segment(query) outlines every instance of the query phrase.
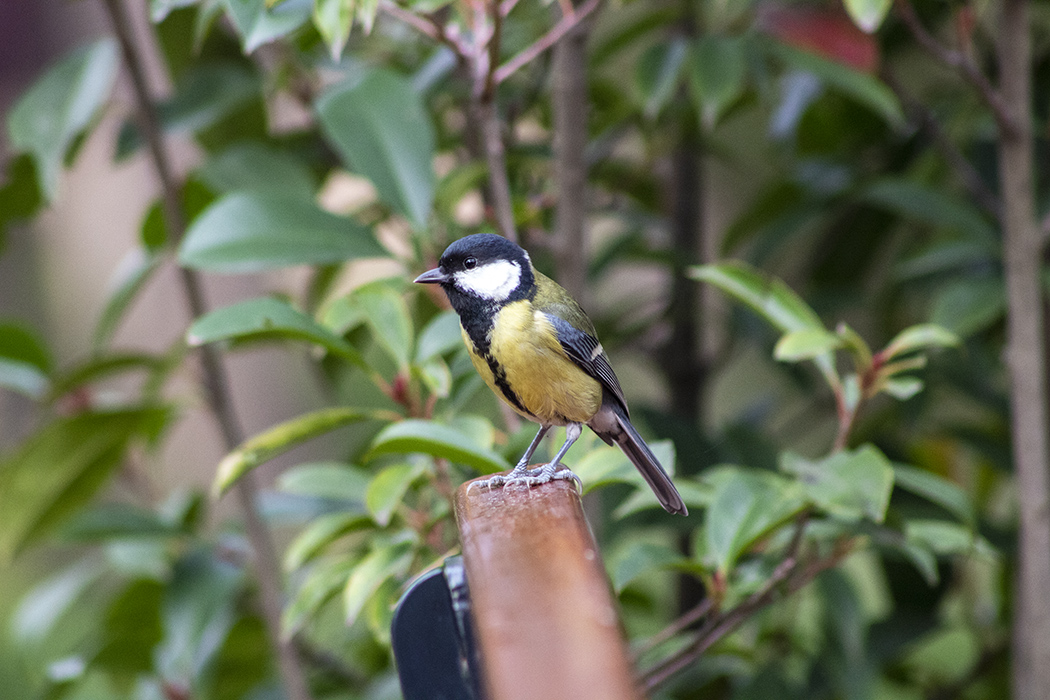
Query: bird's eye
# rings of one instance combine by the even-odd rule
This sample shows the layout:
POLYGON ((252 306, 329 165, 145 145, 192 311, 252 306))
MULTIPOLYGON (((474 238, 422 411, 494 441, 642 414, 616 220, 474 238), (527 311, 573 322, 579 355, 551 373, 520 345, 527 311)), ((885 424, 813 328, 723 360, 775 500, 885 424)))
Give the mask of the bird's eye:
POLYGON ((465 269, 469 270, 474 269, 477 265, 477 259, 473 257, 469 257, 464 260, 463 264, 465 269))

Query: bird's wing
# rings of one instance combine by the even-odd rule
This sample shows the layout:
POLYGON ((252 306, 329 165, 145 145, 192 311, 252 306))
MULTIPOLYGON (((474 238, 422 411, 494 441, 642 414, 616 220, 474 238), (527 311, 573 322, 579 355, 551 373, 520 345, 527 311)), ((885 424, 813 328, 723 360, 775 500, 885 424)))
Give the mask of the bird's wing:
POLYGON ((543 313, 555 329, 559 343, 568 356, 589 375, 596 379, 615 396, 626 414, 627 409, 622 389, 603 349, 598 339, 591 334, 573 327, 569 322, 549 312, 543 313))

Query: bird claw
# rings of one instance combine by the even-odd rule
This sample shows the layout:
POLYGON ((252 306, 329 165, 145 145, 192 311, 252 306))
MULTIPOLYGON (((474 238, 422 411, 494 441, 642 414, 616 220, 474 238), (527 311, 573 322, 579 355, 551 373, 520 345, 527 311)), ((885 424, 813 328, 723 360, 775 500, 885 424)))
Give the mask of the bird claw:
POLYGON ((558 465, 551 463, 533 469, 529 469, 519 466, 506 475, 498 474, 485 480, 474 482, 476 486, 488 488, 497 488, 517 484, 521 484, 529 487, 546 483, 555 480, 574 480, 578 493, 582 493, 582 482, 569 468, 558 469, 558 465))

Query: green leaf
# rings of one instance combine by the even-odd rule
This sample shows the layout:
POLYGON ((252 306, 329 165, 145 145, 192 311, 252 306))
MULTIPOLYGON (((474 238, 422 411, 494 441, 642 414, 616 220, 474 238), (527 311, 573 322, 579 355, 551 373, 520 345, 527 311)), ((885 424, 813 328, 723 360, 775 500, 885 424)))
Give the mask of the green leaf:
POLYGON ((783 333, 808 329, 825 329, 818 316, 806 303, 780 280, 767 278, 753 268, 741 262, 727 262, 718 264, 700 266, 691 268, 688 274, 693 279, 712 284, 740 302, 748 306, 783 333))
POLYGON ((870 347, 864 339, 848 325, 840 322, 836 328, 836 333, 842 341, 842 347, 848 351, 853 358, 855 370, 859 373, 867 372, 871 367, 873 362, 873 355, 870 347))
POLYGON ((330 544, 347 535, 374 527, 373 520, 368 515, 355 513, 333 513, 318 517, 289 544, 284 557, 284 567, 286 571, 294 572, 313 560, 330 544))
POLYGON ((807 498, 822 510, 835 517, 849 521, 854 521, 866 518, 880 524, 884 518, 894 480, 894 471, 892 465, 882 452, 870 445, 865 445, 853 451, 840 451, 820 460, 811 461, 789 452, 782 454, 780 467, 783 471, 797 477, 807 498))
POLYGON ((6 166, 6 178, 0 188, 0 251, 2 251, 6 232, 9 225, 31 218, 43 207, 44 201, 32 155, 22 154, 8 160, 6 166))
MULTIPOLYGON (((585 451, 571 466, 582 482, 584 494, 613 483, 624 483, 631 484, 637 492, 622 505, 633 511, 657 506, 658 502, 641 475, 622 451, 617 447, 605 445, 594 439, 594 446, 590 447, 584 444, 585 451)), ((670 476, 674 476, 676 459, 673 443, 669 439, 648 443, 657 459, 670 476)), ((578 442, 569 455, 574 456, 582 443, 578 442)))
POLYGON ((455 311, 450 309, 434 317, 423 329, 418 338, 415 356, 415 363, 422 364, 437 357, 464 346, 459 318, 455 311))
POLYGON ((377 524, 384 527, 388 525, 395 509, 399 505, 408 489, 415 480, 425 472, 421 464, 397 464, 386 467, 378 473, 369 485, 366 496, 366 503, 369 511, 377 524))
POLYGON ((134 409, 93 412, 56 420, 25 441, 17 453, 0 463, 0 559, 7 560, 87 503, 122 461, 129 442, 135 437, 153 439, 169 420, 170 412, 167 408, 146 407, 134 409))
POLYGON ((688 53, 688 44, 684 38, 679 37, 655 45, 646 50, 639 59, 636 68, 636 83, 644 101, 644 113, 647 119, 653 119, 659 115, 667 104, 678 86, 683 64, 688 53))
POLYGON ((453 381, 452 375, 448 365, 439 357, 430 360, 416 367, 416 375, 420 377, 429 392, 440 398, 447 398, 451 392, 453 381))
POLYGON ((259 616, 242 616, 234 623, 223 644, 214 656, 206 673, 212 687, 208 696, 209 700, 244 700, 271 679, 271 668, 258 662, 273 652, 266 625, 259 616))
POLYGON ((155 24, 161 24, 173 10, 185 7, 189 7, 197 4, 198 0, 149 0, 150 16, 150 20, 155 24))
POLYGON ((892 0, 844 0, 845 7, 853 22, 864 32, 870 34, 875 32, 882 24, 892 4, 892 0))
POLYGON ((896 485, 901 488, 926 499, 940 506, 971 528, 976 527, 976 515, 973 504, 965 490, 956 484, 931 472, 905 465, 895 463, 893 466, 896 485))
POLYGON ((937 585, 940 580, 936 557, 929 548, 916 542, 903 541, 895 547, 916 569, 923 577, 927 584, 932 587, 937 585))
POLYGON ((135 248, 126 255, 114 275, 106 303, 94 332, 92 342, 93 348, 97 353, 110 343, 125 314, 152 276, 160 266, 161 257, 150 253, 140 248, 135 248))
POLYGON ((988 542, 981 538, 969 527, 948 521, 919 519, 906 521, 904 528, 906 541, 928 549, 938 555, 966 555, 979 554, 983 556, 995 556, 996 552, 988 542))
POLYGON ((408 307, 402 295, 393 289, 387 282, 382 280, 362 286, 353 292, 356 303, 361 306, 373 335, 387 353, 402 370, 408 367, 414 342, 413 325, 408 307))
MULTIPOLYGON (((921 678, 939 684, 965 685, 983 669, 987 639, 978 626, 966 622, 945 620, 923 635, 913 640, 905 647, 906 653, 899 657, 901 672, 912 678, 921 678)), ((980 601, 994 607, 995 603, 983 596, 980 601)), ((1009 698, 1010 692, 1005 690, 1000 694, 1009 698)))
POLYGON ((822 57, 814 53, 796 48, 776 41, 764 42, 769 53, 793 69, 813 74, 828 86, 850 97, 880 116, 891 126, 898 126, 904 124, 905 120, 899 101, 891 90, 874 76, 857 71, 845 65, 822 57))
MULTIPOLYGON (((242 64, 227 61, 192 63, 179 80, 173 95, 158 105, 158 118, 164 132, 176 134, 200 134, 253 103, 261 104, 263 96, 262 87, 257 76, 242 64)), ((143 146, 145 140, 135 124, 129 122, 119 134, 116 156, 118 160, 127 157, 143 146)))
POLYGON ((181 682, 187 687, 195 686, 218 652, 236 619, 236 606, 243 593, 245 581, 244 569, 215 556, 207 549, 201 548, 190 552, 176 562, 166 589, 162 609, 164 638, 154 654, 157 671, 167 679, 181 682))
POLYGON ((245 53, 251 53, 258 47, 289 34, 307 22, 310 16, 311 0, 286 0, 268 8, 267 0, 223 0, 224 5, 238 33, 242 39, 242 46, 245 53))
POLYGON ((323 134, 352 169, 368 178, 375 186, 381 199, 405 215, 416 228, 423 229, 433 204, 435 181, 432 165, 435 149, 435 139, 432 126, 419 94, 414 91, 410 80, 390 71, 376 69, 368 72, 362 79, 348 81, 330 90, 318 100, 316 107, 323 134))
POLYGON ((353 21, 356 0, 314 0, 313 23, 329 48, 332 61, 338 61, 342 53, 350 34, 353 21))
POLYGON ((249 439, 229 454, 220 462, 213 485, 213 494, 222 495, 242 476, 263 463, 305 441, 336 429, 353 423, 376 418, 376 413, 348 408, 334 407, 311 412, 277 425, 249 439))
POLYGON ((153 653, 163 634, 161 619, 163 585, 157 580, 137 578, 121 589, 107 607, 101 629, 93 630, 98 648, 90 660, 90 667, 108 672, 117 677, 131 678, 157 672, 153 662, 153 653))
POLYGON ((779 361, 796 362, 802 360, 809 360, 828 353, 837 349, 843 345, 841 337, 822 328, 807 328, 787 333, 781 337, 774 349, 774 357, 779 361))
POLYGON ((693 98, 696 102, 704 124, 710 128, 716 124, 726 110, 744 91, 746 76, 746 63, 745 46, 740 39, 707 34, 696 39, 692 47, 690 63, 690 82, 693 98))
POLYGON ((100 562, 92 560, 80 560, 38 583, 24 595, 11 617, 11 631, 24 645, 34 645, 45 641, 64 615, 105 572, 105 568, 100 562))
POLYGON ((904 218, 919 221, 938 228, 947 228, 964 234, 985 244, 996 240, 995 229, 983 213, 968 201, 949 194, 943 189, 934 188, 918 182, 901 178, 883 178, 862 189, 857 196, 859 200, 891 211, 904 218))
POLYGON ((280 300, 267 297, 246 301, 210 312, 195 321, 187 332, 187 341, 192 347, 218 341, 269 338, 304 340, 318 345, 358 367, 367 369, 367 364, 358 351, 342 338, 335 335, 308 316, 280 300))
POLYGON ((262 96, 262 87, 257 77, 242 64, 230 62, 195 63, 187 71, 180 81, 173 96, 159 106, 159 116, 165 131, 176 133, 199 132, 215 124, 253 100, 259 100, 262 96))
POLYGON ((960 240, 937 241, 911 257, 906 258, 896 265, 894 275, 899 281, 909 281, 939 275, 965 272, 969 269, 995 266, 1000 262, 999 242, 993 239, 992 241, 960 240))
POLYGON ((316 186, 314 177, 302 160, 264 143, 250 141, 233 145, 208 159, 200 168, 198 173, 203 182, 216 193, 228 193, 241 190, 262 192, 307 202, 313 200, 316 186))
POLYGON ((901 401, 906 401, 921 392, 925 385, 923 381, 914 377, 893 377, 882 381, 880 389, 897 399, 901 401))
MULTIPOLYGON (((371 33, 375 18, 378 11, 379 4, 379 0, 358 0, 355 15, 357 20, 361 25, 364 32, 367 35, 371 33)), ((415 83, 412 87, 416 88, 415 83)))
POLYGON ((628 585, 645 573, 654 570, 663 568, 682 559, 681 553, 665 545, 661 545, 643 541, 633 541, 626 546, 616 551, 607 566, 614 591, 618 594, 628 585))
POLYGON ((167 522, 152 510, 122 503, 98 504, 85 509, 73 515, 61 528, 61 536, 65 541, 84 542, 123 539, 170 537, 181 534, 178 528, 167 522))
POLYGON ((299 465, 285 471, 277 479, 278 489, 284 492, 304 496, 340 500, 361 506, 364 513, 365 497, 372 475, 364 469, 339 462, 319 462, 299 465))
POLYGON ((905 329, 896 335, 882 352, 883 360, 888 361, 901 355, 934 347, 958 347, 961 343, 959 337, 942 326, 935 324, 920 324, 905 329))
POLYGON ((32 399, 38 399, 46 393, 48 386, 48 377, 36 366, 26 362, 0 357, 0 387, 20 393, 32 399))
POLYGON ((53 366, 53 360, 47 348, 41 338, 30 328, 22 323, 10 321, 0 323, 0 358, 25 363, 35 368, 46 375, 51 373, 53 366))
POLYGON ((374 440, 366 459, 388 454, 423 453, 448 459, 454 462, 466 465, 485 473, 497 472, 511 468, 500 456, 491 450, 478 445, 463 433, 451 427, 433 421, 418 419, 409 419, 394 423, 381 430, 374 440))
POLYGON ((305 625, 309 618, 316 614, 325 603, 339 593, 344 587, 357 562, 357 556, 337 556, 319 562, 309 573, 298 589, 290 604, 285 607, 282 613, 282 637, 290 638, 305 625))
POLYGON ((727 576, 739 558, 758 541, 801 511, 805 505, 795 485, 778 475, 769 472, 746 470, 734 470, 728 477, 715 484, 715 490, 705 518, 705 536, 706 552, 719 572, 727 576))
POLYGON ((401 592, 401 586, 398 581, 391 578, 386 580, 369 599, 363 611, 363 617, 369 630, 377 642, 385 648, 389 648, 391 644, 391 629, 393 617, 401 592))
POLYGON ((169 366, 165 359, 149 354, 129 354, 100 355, 93 357, 80 364, 72 366, 53 378, 48 398, 52 401, 78 388, 113 376, 135 371, 141 371, 149 373, 158 373, 169 366))
POLYGON ((106 39, 76 50, 48 71, 19 99, 8 115, 8 133, 13 150, 31 154, 35 162, 40 191, 49 202, 55 198, 59 174, 68 152, 79 136, 93 122, 108 99, 114 83, 118 67, 117 47, 113 40, 106 39))
POLYGON ((412 560, 414 547, 412 541, 400 541, 389 545, 377 547, 355 566, 343 592, 344 613, 347 625, 353 624, 369 599, 385 581, 393 577, 404 576, 412 560))
POLYGON ((957 279, 950 281, 936 291, 929 314, 931 322, 965 338, 985 330, 1005 317, 1007 303, 1003 279, 998 277, 982 278, 957 279))
POLYGON ((324 304, 317 313, 318 320, 327 328, 338 335, 343 336, 367 322, 364 311, 350 293, 335 298, 324 304))
POLYGON ((369 229, 349 219, 323 211, 311 202, 288 196, 279 197, 258 191, 233 193, 224 196, 207 208, 191 225, 180 247, 179 262, 186 267, 229 273, 242 273, 295 265, 334 264, 358 258, 387 257, 387 253, 377 242, 369 229))

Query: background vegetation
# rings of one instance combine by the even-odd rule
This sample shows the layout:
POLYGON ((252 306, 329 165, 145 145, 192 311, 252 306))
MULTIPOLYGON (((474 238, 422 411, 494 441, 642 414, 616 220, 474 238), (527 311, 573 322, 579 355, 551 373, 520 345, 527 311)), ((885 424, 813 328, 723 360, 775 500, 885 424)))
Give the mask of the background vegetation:
MULTIPOLYGON (((0 555, 5 573, 0 678, 3 697, 84 699, 397 698, 389 641, 391 607, 412 577, 457 549, 450 497, 461 480, 513 464, 534 431, 501 409, 473 371, 441 295, 409 284, 455 237, 491 229, 520 242, 588 307, 641 425, 667 464, 674 464, 690 518, 667 517, 619 451, 584 439, 567 460, 593 495, 593 519, 645 688, 656 698, 1042 699, 1050 681, 1050 531, 1042 274, 1043 238, 1045 95, 1031 92, 1049 68, 1045 3, 922 0, 534 2, 463 0, 150 0, 146 24, 133 3, 101 0, 111 31, 80 46, 43 72, 8 110, 0 231, 23 236, 64 196, 63 176, 107 122, 119 125, 111 159, 150 164, 156 200, 141 213, 137 242, 116 277, 90 339, 59 353, 32 312, 15 312, 0 325, 0 391, 8 392, 0 460, 0 555), (310 405, 248 434, 229 362, 263 346, 296 356, 308 367, 310 405), (145 294, 158 289, 193 320, 169 342, 118 334, 145 294), (172 458, 171 442, 200 440, 218 433, 225 453, 210 487, 185 476, 194 466, 172 458), (204 281, 219 275, 253 275, 268 292, 211 305, 204 281), (179 431, 203 407, 210 423, 179 431), (325 434, 313 453, 296 447, 325 434)), ((260 371, 244 380, 278 405, 283 377, 260 371)))

